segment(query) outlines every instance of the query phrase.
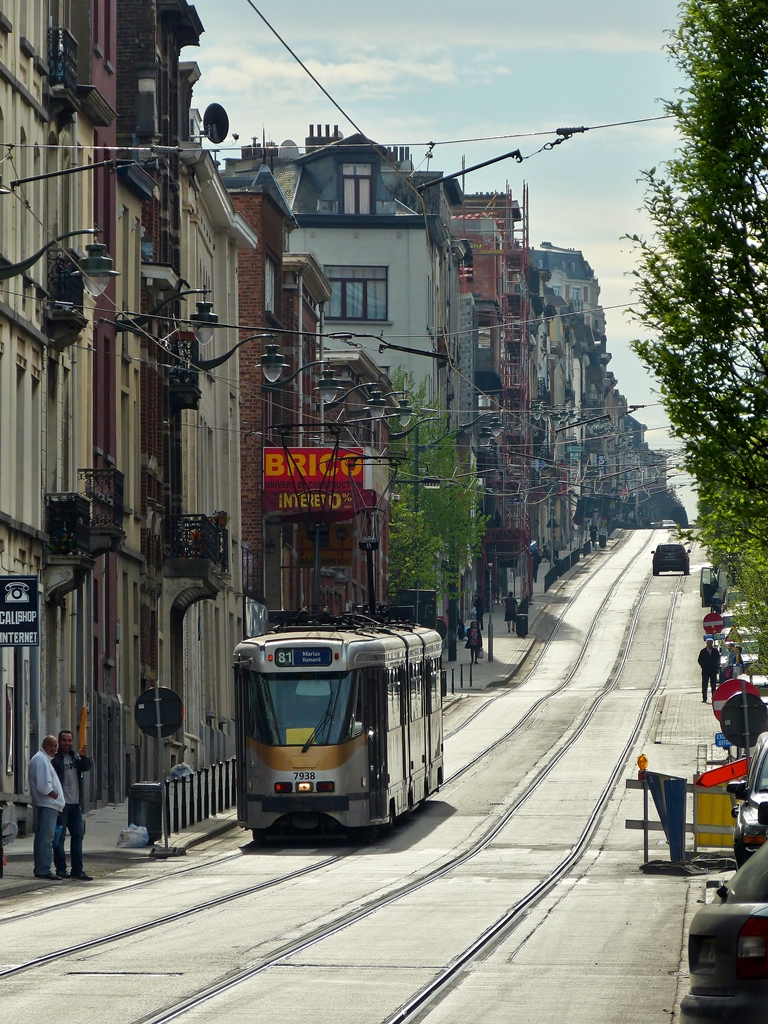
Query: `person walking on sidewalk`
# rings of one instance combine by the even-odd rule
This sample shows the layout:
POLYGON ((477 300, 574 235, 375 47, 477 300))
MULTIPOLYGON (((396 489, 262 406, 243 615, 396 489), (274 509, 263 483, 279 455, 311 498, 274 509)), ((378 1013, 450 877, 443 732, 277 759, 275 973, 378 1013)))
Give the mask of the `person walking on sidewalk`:
POLYGON ((483 619, 485 611, 485 605, 482 597, 478 594, 475 598, 474 605, 474 609, 477 621, 476 624, 481 632, 484 626, 483 619))
POLYGON ((83 870, 83 857, 82 852, 84 832, 83 805, 83 774, 91 769, 93 761, 87 756, 85 744, 82 746, 79 754, 73 750, 73 734, 66 729, 59 733, 58 750, 53 759, 52 765, 61 783, 65 804, 59 816, 59 823, 61 830, 59 841, 53 851, 56 876, 61 879, 69 877, 82 881, 91 881, 92 877, 83 870), (65 834, 68 829, 70 837, 71 876, 67 872, 65 849, 65 834))
POLYGON ((708 690, 710 686, 713 694, 719 683, 720 651, 715 647, 713 638, 707 638, 705 647, 699 652, 698 663, 701 669, 702 681, 702 702, 708 702, 708 690))
POLYGON ((482 648, 482 636, 477 621, 472 620, 467 635, 467 639, 466 648, 470 650, 471 660, 471 664, 476 664, 478 661, 478 653, 482 648))
POLYGON ((36 818, 33 849, 34 857, 34 873, 35 877, 55 882, 59 880, 51 871, 52 849, 58 814, 65 803, 61 784, 51 762, 57 750, 57 742, 55 736, 49 735, 43 739, 41 749, 31 759, 28 766, 28 774, 31 802, 36 811, 36 818))
POLYGON ((516 623, 518 603, 511 590, 505 600, 505 621, 508 627, 508 633, 511 632, 511 626, 516 623))

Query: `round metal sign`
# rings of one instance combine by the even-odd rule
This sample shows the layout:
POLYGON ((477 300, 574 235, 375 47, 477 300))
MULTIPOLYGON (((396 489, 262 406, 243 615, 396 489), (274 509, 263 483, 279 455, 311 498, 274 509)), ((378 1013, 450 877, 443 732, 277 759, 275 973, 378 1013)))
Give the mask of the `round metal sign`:
POLYGON ((729 741, 734 745, 740 747, 752 747, 757 741, 758 736, 768 728, 768 711, 760 698, 751 693, 737 693, 728 700, 721 713, 721 730, 729 741), (745 711, 743 704, 746 699, 746 725, 748 732, 748 739, 745 733, 745 711))
POLYGON ((135 704, 134 713, 136 723, 144 734, 157 737, 158 731, 158 720, 160 724, 160 736, 165 737, 171 736, 182 726, 184 714, 183 704, 180 696, 170 688, 160 687, 156 691, 154 687, 144 690, 138 697, 135 704))
POLYGON ((716 612, 711 612, 703 617, 703 626, 705 634, 714 634, 719 633, 723 630, 724 622, 722 615, 716 612))
MULTIPOLYGON (((718 686, 713 695, 712 703, 713 713, 719 722, 721 718, 721 712, 728 700, 736 693, 741 693, 742 680, 739 678, 725 681, 718 686)), ((757 687, 751 682, 745 682, 746 693, 750 693, 757 697, 760 697, 760 693, 757 687)))

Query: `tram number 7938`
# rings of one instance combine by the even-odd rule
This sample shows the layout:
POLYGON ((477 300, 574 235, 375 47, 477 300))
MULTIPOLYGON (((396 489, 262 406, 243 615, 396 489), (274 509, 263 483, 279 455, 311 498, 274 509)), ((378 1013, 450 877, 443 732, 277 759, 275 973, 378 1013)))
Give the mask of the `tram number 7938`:
POLYGON ((294 775, 294 779, 299 781, 304 780, 314 780, 316 777, 316 773, 313 771, 297 771, 293 773, 294 775))

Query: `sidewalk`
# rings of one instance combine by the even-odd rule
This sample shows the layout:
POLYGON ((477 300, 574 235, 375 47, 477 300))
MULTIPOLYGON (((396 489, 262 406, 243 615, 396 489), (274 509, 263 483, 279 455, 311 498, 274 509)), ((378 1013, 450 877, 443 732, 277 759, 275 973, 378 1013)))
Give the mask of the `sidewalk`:
MULTIPOLYGON (((116 846, 120 831, 128 826, 128 801, 103 807, 85 814, 86 832, 83 844, 85 871, 93 876, 95 884, 116 871, 138 861, 150 861, 151 844, 141 849, 123 849, 116 846)), ((0 899, 42 888, 55 888, 52 884, 36 879, 33 874, 33 836, 24 836, 5 847, 7 865, 4 869, 4 877, 0 878, 0 899)), ((237 826, 237 813, 234 807, 169 837, 169 846, 188 850, 237 826)), ((69 842, 67 838, 67 858, 69 863, 69 842)), ((66 882, 62 886, 79 884, 74 882, 66 882)), ((152 859, 151 863, 164 863, 152 859)))
POLYGON ((486 657, 472 668, 470 688, 470 651, 465 648, 465 641, 457 641, 457 662, 448 662, 445 655, 443 663, 447 671, 447 694, 455 693, 477 691, 509 683, 528 658, 538 642, 548 637, 552 627, 552 609, 561 607, 564 599, 559 595, 562 585, 579 572, 595 567, 596 561, 609 555, 626 534, 618 530, 609 540, 607 549, 595 548, 559 579, 544 593, 544 578, 551 565, 546 562, 541 563, 534 589, 534 597, 528 612, 529 623, 528 636, 522 639, 507 631, 503 602, 493 610, 493 662, 488 662, 488 636, 489 614, 484 615, 483 647, 486 657))

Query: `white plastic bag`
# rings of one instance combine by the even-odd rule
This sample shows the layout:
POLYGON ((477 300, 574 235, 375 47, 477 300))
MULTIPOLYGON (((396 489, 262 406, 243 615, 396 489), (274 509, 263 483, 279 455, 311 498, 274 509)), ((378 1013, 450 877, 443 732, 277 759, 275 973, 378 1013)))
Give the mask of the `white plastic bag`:
POLYGON ((146 827, 133 824, 129 824, 127 828, 121 831, 118 838, 117 845, 120 848, 140 848, 148 845, 149 841, 148 831, 146 827))

